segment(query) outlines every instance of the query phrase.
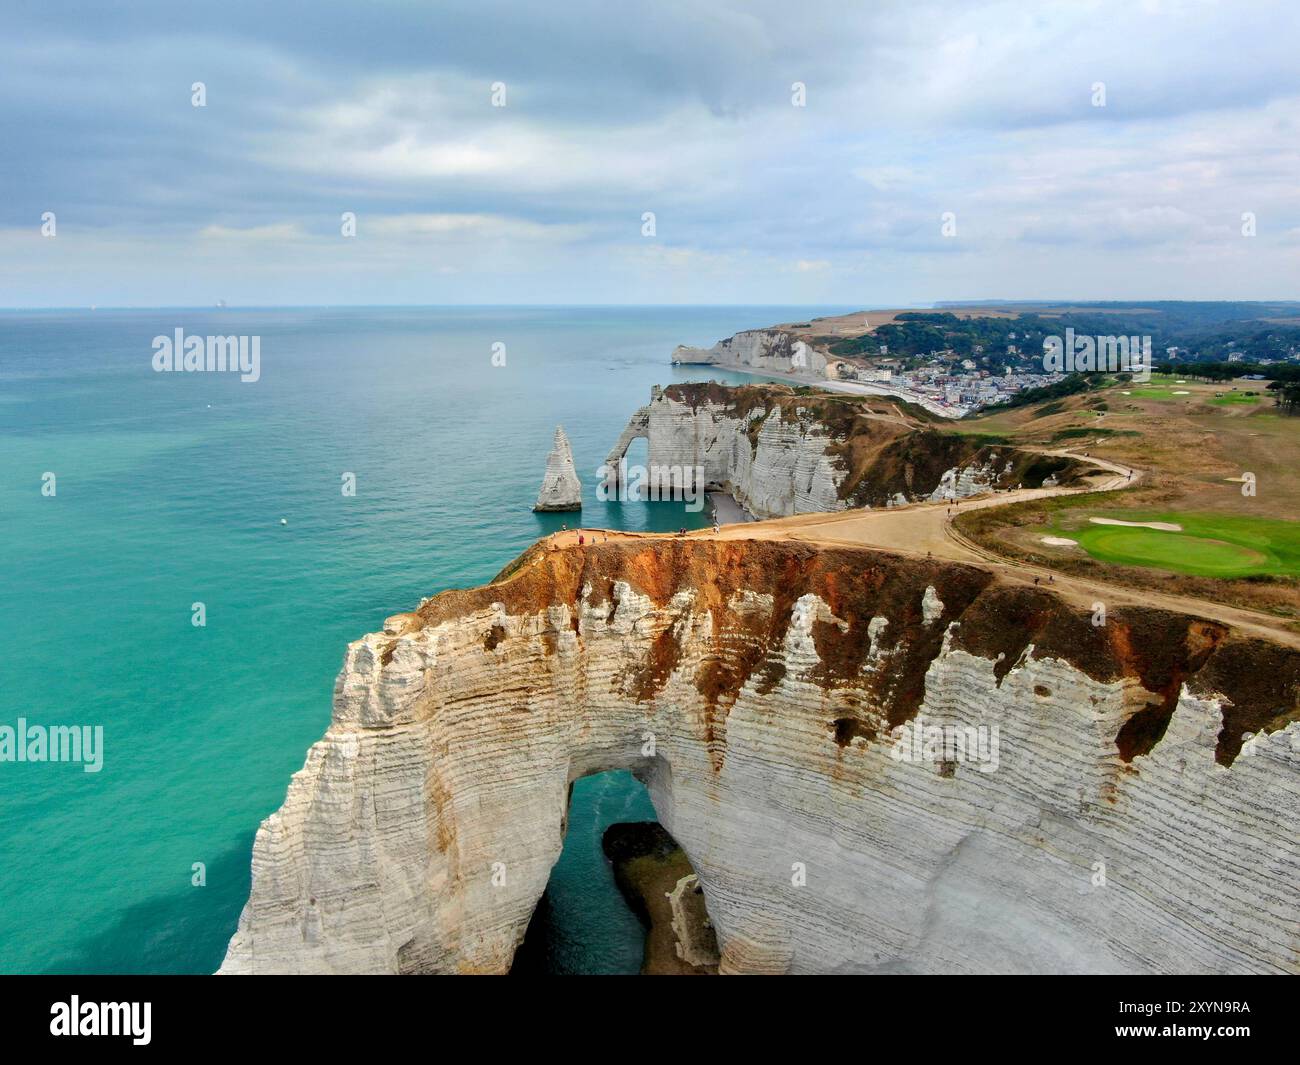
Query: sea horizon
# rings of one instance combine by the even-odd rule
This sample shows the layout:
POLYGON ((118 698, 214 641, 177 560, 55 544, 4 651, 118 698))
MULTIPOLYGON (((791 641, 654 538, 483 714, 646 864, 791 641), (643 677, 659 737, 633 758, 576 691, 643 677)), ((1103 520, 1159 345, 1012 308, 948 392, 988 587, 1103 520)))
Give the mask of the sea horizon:
MULTIPOLYGON (((166 980, 170 975, 875 975, 893 1013, 917 986, 892 976, 1106 976, 1006 1002, 999 984, 965 980, 959 990, 1013 1042, 1038 1047, 1061 1026, 1091 1042, 1284 1034, 1283 985, 1229 980, 1300 970, 1300 196, 1300 19, 1284 0, 1033 3, 557 3, 9 4, 0 71, 6 182, 0 205, 0 629, 0 974, 35 975, 0 1012, 22 1042, 104 1037, 169 1048, 211 1033, 234 1040, 263 984, 166 980)), ((428 984, 313 983, 330 1032, 384 1025, 428 984)))
MULTIPOLYGON (((150 366, 150 340, 171 310, 129 308, 96 318, 87 310, 0 315, 0 449, 9 458, 0 487, 12 570, 0 636, 52 663, 79 640, 88 609, 115 617, 68 671, 25 670, 0 695, 0 723, 103 724, 104 768, 10 766, 0 777, 0 800, 14 817, 0 848, 0 967, 9 972, 207 972, 217 968, 246 895, 253 832, 281 802, 290 777, 329 721, 331 691, 347 645, 428 595, 487 582, 532 542, 567 523, 637 530, 703 526, 709 518, 672 502, 602 502, 595 498, 596 470, 630 414, 648 400, 650 385, 692 380, 759 380, 707 367, 673 368, 668 358, 675 343, 710 343, 739 329, 770 324, 767 309, 510 308, 505 318, 480 309, 204 308, 198 326, 217 321, 262 329, 262 380, 248 384, 216 374, 158 374, 150 366), (531 512, 556 423, 570 434, 586 498, 582 514, 531 512), (57 474, 57 496, 41 496, 41 475, 57 474), (507 342, 506 366, 492 366, 492 343, 507 342), (356 474, 356 497, 339 492, 344 472, 356 474), (202 602, 205 625, 192 625, 193 604, 202 602)), ((625 774, 577 789, 573 822, 587 827, 561 862, 546 962, 565 972, 637 971, 641 929, 610 883, 582 887, 607 864, 599 852, 600 809, 648 811, 642 788, 625 774)))

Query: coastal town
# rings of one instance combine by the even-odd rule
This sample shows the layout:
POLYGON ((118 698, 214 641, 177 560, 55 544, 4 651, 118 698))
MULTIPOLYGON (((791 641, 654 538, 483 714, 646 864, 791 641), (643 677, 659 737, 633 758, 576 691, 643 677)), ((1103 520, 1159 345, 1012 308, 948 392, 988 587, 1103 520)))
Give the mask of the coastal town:
POLYGON ((1061 373, 1036 372, 1028 367, 1017 369, 1008 364, 1000 374, 979 368, 973 359, 961 358, 951 351, 935 351, 921 365, 907 369, 907 363, 918 360, 876 359, 871 366, 842 358, 827 363, 827 380, 874 386, 866 391, 887 392, 936 412, 956 418, 976 410, 1009 402, 1016 394, 1029 389, 1042 388, 1063 380, 1065 375, 1061 373))
MULTIPOLYGON (((795 383, 862 395, 892 395, 943 417, 959 418, 978 409, 1005 404, 1022 392, 1043 388, 1063 380, 1065 374, 1043 370, 1040 339, 1038 350, 1027 347, 1024 353, 1014 340, 994 348, 981 344, 970 345, 969 355, 948 347, 922 352, 891 353, 889 344, 878 342, 868 354, 838 355, 834 350, 841 345, 827 336, 803 337, 786 326, 741 332, 706 349, 680 346, 671 354, 674 365, 711 365, 741 372, 760 374, 795 383)), ((833 320, 819 318, 821 328, 833 320)))
POLYGON ((675 365, 707 365, 845 393, 894 396, 944 418, 958 419, 977 411, 1053 398, 1082 386, 1077 371, 1141 372, 1140 381, 1159 365, 1195 376, 1256 381, 1279 376, 1271 367, 1285 367, 1280 375, 1293 384, 1300 353, 1300 327, 1251 318, 1205 319, 1189 308, 1114 311, 1105 317, 1089 306, 1030 307, 950 305, 937 311, 862 311, 743 331, 705 348, 680 346, 670 356, 675 365), (1072 354, 1076 340, 1084 346, 1077 362, 1072 354))

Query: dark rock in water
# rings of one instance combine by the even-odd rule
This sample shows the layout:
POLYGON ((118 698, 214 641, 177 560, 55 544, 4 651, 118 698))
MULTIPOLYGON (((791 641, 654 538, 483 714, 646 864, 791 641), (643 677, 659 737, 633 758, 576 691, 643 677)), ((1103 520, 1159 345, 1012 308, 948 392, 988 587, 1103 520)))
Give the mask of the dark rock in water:
POLYGON ((601 847, 613 866, 615 880, 629 905, 647 931, 642 973, 648 975, 704 975, 717 973, 717 943, 704 908, 703 898, 687 856, 668 832, 656 821, 612 824, 604 833, 601 847), (685 932, 692 948, 689 952, 683 950, 678 931, 685 932), (694 955, 699 963, 693 965, 682 954, 694 955), (669 895, 680 901, 676 912, 669 895), (684 888, 680 886, 683 880, 691 881, 684 888))
POLYGON ((616 823, 607 828, 602 838, 602 849, 608 859, 616 864, 640 857, 647 856, 663 860, 682 850, 671 835, 657 822, 635 822, 631 823, 616 823))

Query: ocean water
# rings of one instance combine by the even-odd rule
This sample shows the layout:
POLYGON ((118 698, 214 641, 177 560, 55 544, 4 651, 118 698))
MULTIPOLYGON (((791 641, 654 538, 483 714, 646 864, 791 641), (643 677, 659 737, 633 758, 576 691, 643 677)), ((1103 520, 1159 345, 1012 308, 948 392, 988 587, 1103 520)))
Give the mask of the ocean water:
MULTIPOLYGON (((331 689, 347 643, 440 589, 484 583, 534 540, 577 516, 531 513, 554 426, 565 425, 586 490, 583 525, 663 531, 705 522, 676 502, 598 503, 595 472, 632 411, 647 401, 651 385, 694 379, 745 380, 713 369, 671 369, 667 358, 676 343, 707 345, 738 330, 843 308, 307 309, 0 312, 0 646, 5 647, 0 724, 102 725, 104 768, 92 774, 73 764, 0 762, 0 972, 210 972, 218 966, 248 890, 251 838, 329 721, 331 689), (261 380, 243 384, 234 374, 154 373, 151 340, 179 328, 188 333, 261 336, 261 380), (356 497, 341 493, 343 473, 356 476, 356 497), (505 344, 505 366, 491 364, 494 343, 505 344), (191 624, 196 602, 207 610, 204 628, 191 624), (55 474, 55 495, 41 494, 46 472, 55 474)), ((556 972, 637 971, 641 932, 607 879, 594 876, 604 824, 654 816, 625 773, 575 787, 571 837, 549 888, 556 972)))
POLYGON ((593 774, 574 782, 570 805, 570 816, 564 846, 512 968, 513 975, 629 975, 639 973, 642 964, 645 930, 620 893, 601 845, 604 830, 614 823, 658 820, 647 789, 626 770, 593 774))

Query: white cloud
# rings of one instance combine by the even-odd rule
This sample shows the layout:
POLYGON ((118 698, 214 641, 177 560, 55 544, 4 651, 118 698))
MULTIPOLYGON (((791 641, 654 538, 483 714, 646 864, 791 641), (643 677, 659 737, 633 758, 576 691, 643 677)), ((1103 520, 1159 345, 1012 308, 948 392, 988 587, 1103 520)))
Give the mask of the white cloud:
POLYGON ((207 225, 200 230, 199 235, 203 239, 233 242, 279 242, 300 240, 305 236, 299 224, 290 222, 265 225, 261 226, 235 227, 216 224, 207 225))
POLYGON ((233 297, 247 280, 262 303, 355 300, 366 283, 390 300, 466 299, 507 289, 516 300, 660 299, 853 302, 869 281, 873 302, 913 303, 971 296, 1226 296, 1225 261, 1262 297, 1292 296, 1300 148, 1300 31, 1286 4, 1263 0, 1223 5, 1187 0, 1137 8, 1124 0, 1033 6, 1014 0, 932 0, 855 7, 820 1, 723 0, 705 9, 680 0, 618 11, 591 3, 540 13, 506 0, 433 14, 405 6, 362 17, 320 0, 351 34, 307 32, 283 13, 235 0, 219 19, 205 10, 101 26, 41 21, 40 35, 11 34, 0 45, 0 119, 12 133, 1 223, 20 236, 0 246, 7 301, 36 303, 109 302, 102 289, 131 293, 133 303, 176 303, 184 275, 233 297), (43 209, 59 211, 58 240, 33 246, 30 233, 43 209), (209 82, 209 107, 190 108, 187 89, 197 67, 209 82), (808 107, 790 106, 791 80, 808 83, 808 107), (341 212, 358 214, 357 239, 339 236, 341 212), (1259 237, 1241 240, 1240 214, 1259 217, 1259 237), (490 84, 507 82, 508 107, 491 107, 490 84), (958 215, 958 237, 939 235, 943 211, 958 215), (642 212, 656 212, 655 240, 640 238, 642 212), (1090 106, 1093 81, 1107 82, 1107 107, 1090 106), (184 264, 197 234, 204 262, 184 264), (505 17, 521 39, 501 33, 505 17))
POLYGON ((395 239, 427 237, 500 240, 557 243, 579 240, 591 231, 588 225, 549 224, 501 215, 481 214, 423 213, 415 214, 381 215, 364 221, 366 235, 395 239))

